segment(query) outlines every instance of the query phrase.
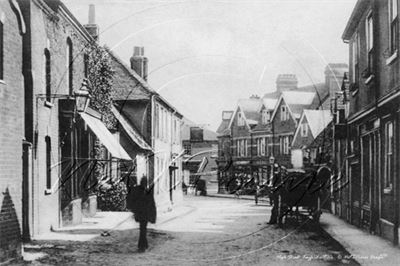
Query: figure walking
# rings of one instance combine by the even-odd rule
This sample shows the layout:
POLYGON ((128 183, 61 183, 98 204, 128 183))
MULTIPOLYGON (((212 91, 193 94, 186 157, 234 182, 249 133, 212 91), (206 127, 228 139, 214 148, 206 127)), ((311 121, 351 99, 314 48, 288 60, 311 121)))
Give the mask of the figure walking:
POLYGON ((139 234, 138 251, 143 252, 148 248, 147 235, 147 228, 148 222, 152 223, 156 223, 156 208, 152 189, 147 188, 147 179, 144 175, 141 179, 139 186, 135 186, 132 190, 132 194, 131 201, 132 199, 131 209, 134 214, 135 221, 139 223, 140 235, 139 234))

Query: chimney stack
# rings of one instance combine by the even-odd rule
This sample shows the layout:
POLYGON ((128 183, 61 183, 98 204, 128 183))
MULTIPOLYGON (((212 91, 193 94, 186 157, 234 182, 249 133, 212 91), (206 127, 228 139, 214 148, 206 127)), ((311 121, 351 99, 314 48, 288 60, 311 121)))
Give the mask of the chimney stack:
POLYGON ((97 43, 99 40, 99 28, 97 24, 95 22, 95 6, 94 4, 90 4, 89 7, 88 20, 88 24, 84 25, 85 28, 97 43))
POLYGON ((297 78, 295 74, 279 74, 276 80, 276 85, 278 93, 279 92, 290 90, 294 90, 297 89, 298 83, 298 82, 297 78))
POLYGON ((139 47, 135 46, 133 51, 133 55, 130 59, 131 69, 133 70, 145 80, 147 81, 148 69, 148 60, 144 55, 144 47, 139 47))
POLYGON ((94 4, 90 4, 89 7, 88 22, 88 24, 95 24, 95 6, 94 4))

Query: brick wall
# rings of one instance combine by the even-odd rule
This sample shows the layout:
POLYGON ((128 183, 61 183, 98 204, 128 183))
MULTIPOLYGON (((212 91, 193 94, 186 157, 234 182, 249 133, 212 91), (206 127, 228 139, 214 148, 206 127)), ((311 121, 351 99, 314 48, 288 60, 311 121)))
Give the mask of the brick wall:
POLYGON ((29 110, 33 115, 33 130, 37 133, 36 154, 34 150, 33 175, 33 209, 34 217, 32 235, 47 233, 52 228, 60 227, 59 213, 60 211, 58 182, 61 174, 59 163, 60 162, 59 99, 55 98, 51 100, 52 106, 45 106, 45 98, 36 96, 45 93, 45 70, 44 50, 49 49, 51 61, 51 94, 69 94, 68 77, 67 44, 67 39, 70 38, 72 45, 72 56, 73 60, 72 67, 72 89, 79 88, 84 77, 84 51, 88 41, 86 37, 82 35, 61 10, 55 11, 51 9, 42 1, 33 1, 29 9, 22 9, 30 14, 30 20, 26 23, 32 29, 30 43, 31 53, 30 58, 32 65, 32 73, 33 81, 31 85, 33 89, 33 111, 29 110), (46 136, 51 137, 51 165, 55 165, 51 172, 51 184, 55 189, 50 193, 46 193, 46 136))
POLYGON ((22 153, 23 127, 23 99, 24 95, 22 69, 22 38, 16 15, 11 8, 9 1, 0 1, 0 16, 4 18, 3 24, 4 34, 4 77, 0 84, 0 123, 1 127, 0 134, 0 220, 0 262, 20 256, 21 248, 20 244, 22 227, 22 153))

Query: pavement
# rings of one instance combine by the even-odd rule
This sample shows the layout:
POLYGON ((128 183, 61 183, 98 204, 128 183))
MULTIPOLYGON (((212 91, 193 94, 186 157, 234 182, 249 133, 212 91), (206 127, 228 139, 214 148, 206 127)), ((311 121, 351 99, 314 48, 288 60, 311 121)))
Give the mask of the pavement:
MULTIPOLYGON (((36 236, 34 240, 55 240, 78 241, 89 241, 100 235, 109 233, 114 230, 122 224, 127 221, 134 218, 131 212, 104 212, 98 211, 94 217, 84 217, 81 224, 54 229, 50 232, 36 236)), ((175 206, 169 211, 158 213, 157 221, 156 225, 149 224, 149 228, 151 228, 163 224, 193 211, 192 207, 180 204, 175 206)))
POLYGON ((332 214, 328 213, 323 213, 320 219, 320 223, 323 229, 337 241, 351 254, 353 259, 354 259, 362 265, 400 265, 400 248, 395 246, 389 241, 377 236, 364 231, 346 222, 332 214))

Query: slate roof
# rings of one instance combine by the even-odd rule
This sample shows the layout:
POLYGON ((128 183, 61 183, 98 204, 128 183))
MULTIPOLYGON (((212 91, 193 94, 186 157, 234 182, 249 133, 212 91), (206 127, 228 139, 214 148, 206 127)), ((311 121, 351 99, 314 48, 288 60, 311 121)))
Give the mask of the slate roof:
POLYGON ((223 114, 222 121, 218 128, 216 132, 219 136, 225 135, 229 135, 230 131, 229 130, 230 119, 231 120, 234 113, 233 111, 224 111, 223 114))
POLYGON ((249 125, 256 124, 259 120, 260 112, 263 102, 260 98, 250 98, 248 99, 241 99, 238 101, 238 105, 241 110, 244 114, 245 118, 249 125))
POLYGON ((263 103, 264 107, 268 110, 274 110, 275 107, 278 101, 278 98, 263 98, 263 103))
POLYGON ((328 125, 332 120, 332 118, 330 110, 310 110, 306 109, 305 111, 304 109, 304 115, 306 118, 311 132, 314 138, 316 138, 328 125))

